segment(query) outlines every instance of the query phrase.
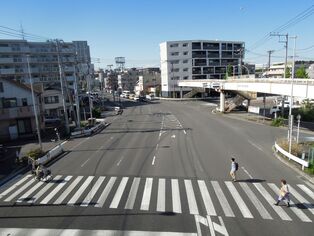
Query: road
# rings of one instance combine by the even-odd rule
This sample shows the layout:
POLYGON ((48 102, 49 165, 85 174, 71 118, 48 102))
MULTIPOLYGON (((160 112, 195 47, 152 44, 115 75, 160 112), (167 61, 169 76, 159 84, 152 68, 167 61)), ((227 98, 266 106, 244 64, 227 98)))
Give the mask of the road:
POLYGON ((123 101, 126 108, 121 116, 111 117, 111 125, 100 133, 91 137, 71 140, 65 144, 66 153, 49 166, 55 177, 50 183, 36 182, 27 174, 18 176, 0 189, 0 235, 222 235, 299 235, 313 235, 314 190, 311 184, 273 156, 271 148, 275 139, 286 135, 286 130, 234 119, 210 113, 211 108, 203 102, 182 102, 154 101, 150 103, 137 103, 129 101, 123 101), (291 208, 273 205, 281 178, 286 178, 293 192, 291 208), (240 166, 237 176, 238 182, 231 182, 229 175, 231 157, 235 157, 240 166))

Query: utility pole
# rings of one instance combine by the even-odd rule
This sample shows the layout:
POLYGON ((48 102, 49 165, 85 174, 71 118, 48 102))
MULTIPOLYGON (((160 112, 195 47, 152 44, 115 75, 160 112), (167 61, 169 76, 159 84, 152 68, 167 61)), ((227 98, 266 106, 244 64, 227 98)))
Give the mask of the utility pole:
POLYGON ((175 91, 174 76, 174 70, 173 66, 174 62, 172 61, 170 61, 171 65, 172 78, 173 92, 173 96, 171 97, 175 98, 175 91))
POLYGON ((67 110, 65 97, 63 81, 63 73, 61 63, 60 53, 59 44, 59 40, 56 40, 57 57, 58 59, 59 73, 61 89, 62 96, 63 106, 65 121, 66 130, 67 136, 70 132, 69 123, 67 110))
POLYGON ((34 112, 36 125, 38 140, 40 147, 41 151, 42 150, 42 146, 41 135, 39 123, 37 110, 36 105, 35 99, 33 86, 33 82, 31 74, 29 59, 29 55, 26 55, 27 62, 28 68, 28 73, 31 87, 32 99, 34 112))
POLYGON ((286 78, 287 63, 288 53, 288 41, 289 37, 287 32, 287 34, 271 33, 270 32, 270 36, 277 36, 279 37, 279 41, 280 43, 284 43, 285 44, 284 48, 285 46, 285 57, 284 72, 284 78, 286 78), (282 37, 286 38, 283 40, 281 40, 282 37))
POLYGON ((75 54, 74 74, 74 84, 75 100, 76 105, 77 121, 77 127, 80 128, 81 117, 80 116, 80 104, 78 94, 78 86, 76 70, 77 64, 77 51, 75 54))
POLYGON ((268 72, 270 70, 271 62, 271 54, 275 51, 273 50, 269 50, 268 52, 267 50, 268 56, 268 72))
POLYGON ((87 61, 88 71, 87 84, 88 88, 89 100, 89 106, 90 114, 90 118, 93 118, 92 112, 93 106, 93 102, 91 98, 91 86, 90 81, 91 83, 90 79, 91 81, 90 69, 90 65, 87 61))

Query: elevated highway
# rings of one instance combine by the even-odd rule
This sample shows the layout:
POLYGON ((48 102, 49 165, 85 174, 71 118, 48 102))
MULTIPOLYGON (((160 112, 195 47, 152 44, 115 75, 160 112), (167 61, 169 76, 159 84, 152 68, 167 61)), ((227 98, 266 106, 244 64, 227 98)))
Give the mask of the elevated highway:
POLYGON ((255 92, 279 95, 291 96, 307 99, 314 99, 314 79, 289 79, 267 78, 259 79, 253 78, 245 79, 241 78, 241 79, 214 80, 186 80, 178 82, 178 86, 186 87, 203 88, 209 88, 218 90, 220 93, 220 110, 225 112, 224 103, 225 100, 224 95, 224 91, 233 91, 240 94, 244 92, 255 92))

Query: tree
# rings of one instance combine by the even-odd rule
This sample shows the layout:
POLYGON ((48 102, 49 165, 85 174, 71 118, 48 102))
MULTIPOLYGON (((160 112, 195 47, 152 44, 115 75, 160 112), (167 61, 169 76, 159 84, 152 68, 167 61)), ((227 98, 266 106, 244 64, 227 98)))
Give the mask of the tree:
POLYGON ((285 78, 290 78, 291 76, 291 68, 289 67, 287 67, 285 71, 285 78))
POLYGON ((298 69, 296 71, 295 77, 298 78, 309 78, 308 73, 307 73, 304 65, 303 65, 298 69))
POLYGON ((229 64, 226 69, 226 75, 225 73, 224 79, 226 79, 231 76, 233 75, 233 67, 229 64))

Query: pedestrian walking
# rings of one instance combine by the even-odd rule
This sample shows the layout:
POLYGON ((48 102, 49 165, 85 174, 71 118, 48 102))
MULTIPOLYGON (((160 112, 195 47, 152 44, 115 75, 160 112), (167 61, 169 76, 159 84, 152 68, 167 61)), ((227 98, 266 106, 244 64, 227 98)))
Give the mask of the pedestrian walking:
POLYGON ((230 175, 233 181, 236 182, 236 172, 238 169, 238 164, 239 163, 235 162, 235 158, 231 158, 231 166, 230 175))
POLYGON ((287 184, 286 180, 282 179, 281 182, 281 186, 277 202, 274 204, 278 206, 279 204, 282 200, 286 200, 287 202, 286 206, 289 207, 290 207, 290 195, 289 188, 287 184))

